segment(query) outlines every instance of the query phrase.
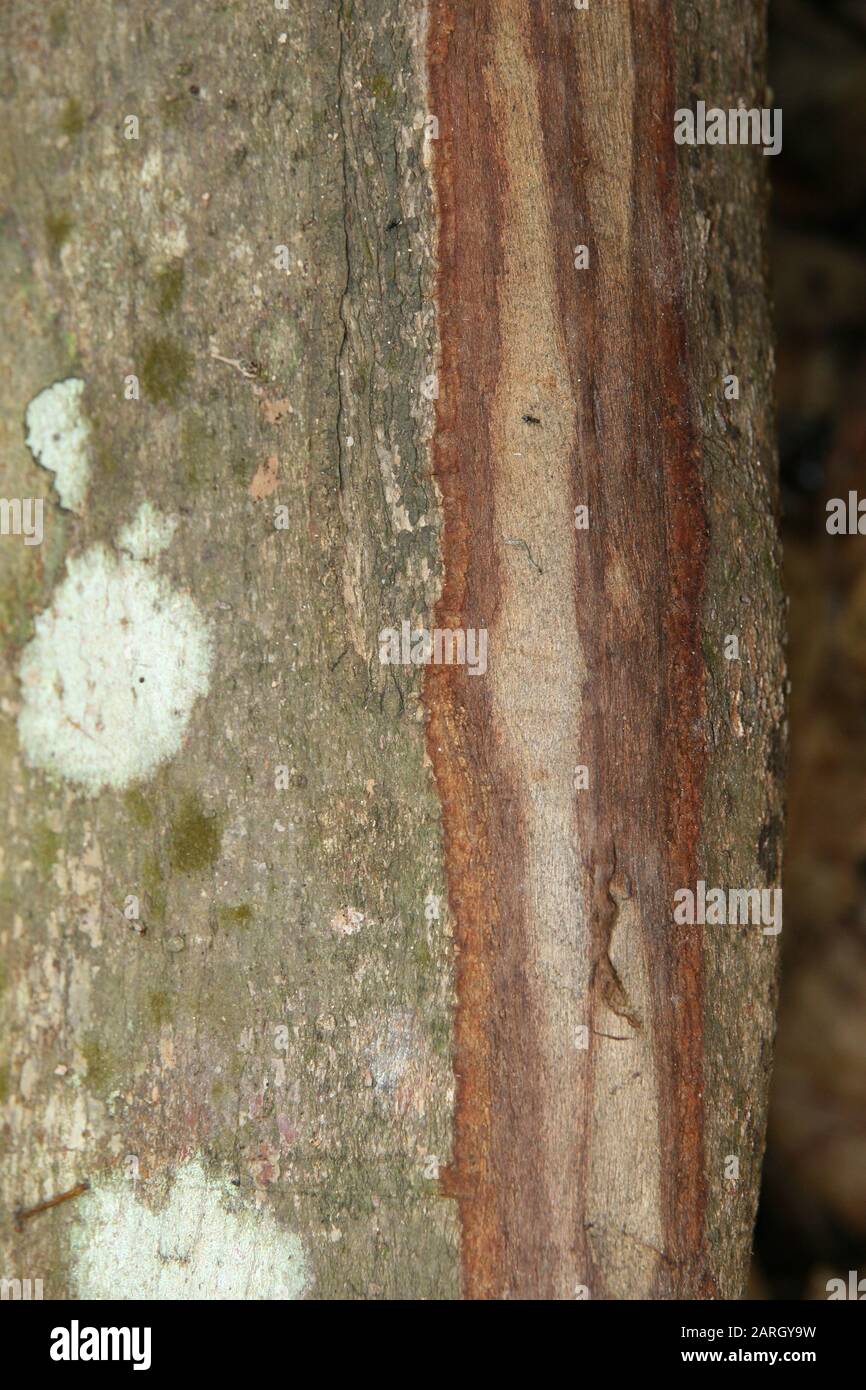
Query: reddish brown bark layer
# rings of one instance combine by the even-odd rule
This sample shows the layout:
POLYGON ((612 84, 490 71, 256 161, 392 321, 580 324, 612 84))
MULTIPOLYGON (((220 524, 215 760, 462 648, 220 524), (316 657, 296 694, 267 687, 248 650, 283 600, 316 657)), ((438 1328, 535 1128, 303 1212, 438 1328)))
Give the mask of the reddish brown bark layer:
POLYGON ((571 1059, 565 1012, 551 1020, 544 965, 551 924, 539 924, 531 851, 556 805, 508 749, 535 737, 534 713, 518 701, 504 732, 488 679, 471 678, 458 667, 431 668, 426 687, 430 750, 442 799, 457 959, 455 1150, 445 1186, 460 1202, 466 1296, 572 1296, 578 1283, 602 1298, 608 1291, 606 1241, 595 1239, 587 1195, 596 1161, 616 1140, 604 1134, 605 1061, 597 1062, 595 1037, 651 1037, 657 1091, 655 1164, 661 1237, 651 1286, 656 1296, 699 1296, 709 1290, 704 1238, 705 1187, 702 1134, 702 990, 700 929, 672 926, 673 893, 695 881, 703 777, 701 599, 707 540, 689 370, 673 133, 673 36, 669 5, 643 0, 607 16, 522 0, 434 1, 429 16, 430 109, 440 120, 434 170, 440 221, 438 294, 441 358, 434 459, 444 507, 444 584, 437 627, 491 627, 489 665, 507 669, 513 652, 536 634, 518 629, 502 566, 513 562, 497 529, 500 512, 515 516, 514 481, 499 417, 507 418, 517 452, 528 432, 554 430, 568 442, 567 473, 558 505, 570 516, 577 503, 590 507, 590 531, 571 531, 570 583, 537 577, 540 626, 561 621, 544 603, 567 604, 578 641, 538 676, 535 701, 575 709, 574 730, 591 785, 558 804, 562 854, 576 856, 581 890, 554 956, 559 978, 582 979, 591 1050, 571 1059), (610 952, 622 904, 628 904, 648 987, 642 1000, 630 999, 610 952), (557 370, 546 382, 534 373, 534 335, 550 338, 541 313, 534 329, 532 297, 545 287, 556 318, 557 370), (528 235, 521 183, 543 194, 543 236, 528 235), (517 321, 527 360, 525 373, 507 360, 517 321), (590 247, 590 269, 573 268, 575 243, 590 247), (550 409, 524 420, 539 392, 550 409), (617 86, 616 63, 628 68, 626 89, 617 86), (576 699, 569 664, 582 671, 576 699), (522 99, 527 73, 536 90, 522 99))

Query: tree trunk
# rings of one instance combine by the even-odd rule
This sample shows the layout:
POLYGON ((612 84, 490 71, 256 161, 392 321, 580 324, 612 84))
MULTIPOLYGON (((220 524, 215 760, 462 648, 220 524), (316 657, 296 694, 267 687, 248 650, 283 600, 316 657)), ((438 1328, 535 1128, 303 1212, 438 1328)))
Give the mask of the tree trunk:
POLYGON ((4 1235, 3 1273, 44 1280, 45 1297, 740 1297, 744 1287, 762 1154, 777 941, 759 926, 675 925, 674 894, 699 883, 749 890, 779 883, 779 777, 784 735, 769 334, 764 275, 765 163, 758 148, 677 147, 676 107, 763 105, 764 7, 749 0, 613 3, 513 0, 125 6, 102 0, 78 9, 16 0, 7 7, 2 117, 11 154, 3 187, 3 419, 6 497, 45 500, 43 544, 2 537, 5 1038, 2 1201, 19 1219, 4 1235), (404 626, 467 632, 466 664, 387 663, 381 633, 404 626))

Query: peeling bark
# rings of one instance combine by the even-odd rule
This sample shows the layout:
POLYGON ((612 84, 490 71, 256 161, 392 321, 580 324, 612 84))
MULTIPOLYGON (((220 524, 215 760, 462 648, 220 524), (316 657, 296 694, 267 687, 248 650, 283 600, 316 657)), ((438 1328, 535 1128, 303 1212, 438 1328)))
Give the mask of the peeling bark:
POLYGON ((482 684, 455 667, 430 671, 430 746, 444 803, 447 863, 458 950, 456 1157, 448 1181, 461 1206, 464 1289, 470 1297, 714 1297, 740 1292, 758 1182, 776 951, 768 941, 672 925, 673 894, 724 865, 724 881, 760 885, 769 872, 756 858, 762 820, 777 815, 778 769, 770 765, 780 718, 780 612, 772 515, 774 480, 762 250, 763 198, 758 151, 700 151, 686 164, 673 141, 673 111, 690 97, 675 66, 713 53, 705 26, 731 24, 743 43, 713 76, 713 105, 757 92, 762 48, 756 6, 722 18, 715 6, 609 5, 578 15, 561 5, 443 3, 429 17, 431 102, 448 137, 437 145, 441 383, 433 457, 443 494, 445 583, 436 622, 447 628, 489 625, 490 679, 482 684), (719 990, 741 956, 760 1004, 736 1060, 714 1030, 746 1002, 719 990), (725 635, 748 625, 741 676, 750 686, 741 748, 720 687, 738 679, 720 658, 725 635), (721 408, 722 379, 733 363, 747 386, 746 400, 721 408), (721 794, 739 800, 737 833, 708 813, 721 794), (756 1108, 744 1115, 725 1083, 740 1069, 756 1108), (748 1173, 727 1185, 719 1129, 748 1173), (714 1208, 737 1230, 727 1249, 713 1239, 714 1208), (576 530, 572 512, 587 504, 590 529, 576 530), (589 789, 575 791, 574 770, 588 767, 589 789), (589 268, 575 267, 576 244, 589 248, 589 268), (721 518, 735 479, 736 512, 721 518))

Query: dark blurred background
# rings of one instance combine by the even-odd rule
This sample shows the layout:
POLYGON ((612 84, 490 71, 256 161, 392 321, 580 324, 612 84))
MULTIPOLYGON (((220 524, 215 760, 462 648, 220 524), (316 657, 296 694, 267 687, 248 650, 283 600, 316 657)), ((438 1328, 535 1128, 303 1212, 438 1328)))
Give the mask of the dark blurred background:
POLYGON ((770 71, 773 101, 783 109, 783 152, 771 161, 774 186, 772 257, 777 333, 779 428, 786 580, 789 597, 790 752, 781 1006, 765 1175, 757 1225, 752 1290, 756 1298, 826 1298, 829 1277, 866 1276, 866 538, 827 535, 825 502, 854 490, 866 498, 866 3, 862 0, 771 0, 770 71))

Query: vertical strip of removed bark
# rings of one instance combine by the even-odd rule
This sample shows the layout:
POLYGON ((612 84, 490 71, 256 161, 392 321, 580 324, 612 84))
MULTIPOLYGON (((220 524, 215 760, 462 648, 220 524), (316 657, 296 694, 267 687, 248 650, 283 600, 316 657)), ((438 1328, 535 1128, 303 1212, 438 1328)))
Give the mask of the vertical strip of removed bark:
POLYGON ((708 738, 701 614, 709 546, 699 405, 693 372, 673 114, 677 106, 672 7, 652 0, 592 7, 589 12, 525 0, 434 1, 429 28, 430 107, 440 121, 434 171, 439 210, 440 383, 434 456, 444 507, 444 583, 437 626, 489 629, 489 669, 483 681, 454 666, 431 669, 426 686, 430 750, 444 807, 447 861, 457 938, 456 1137, 448 1188, 461 1204, 464 1292, 474 1297, 703 1297, 718 1289, 706 1240, 703 930, 672 925, 673 893, 700 877, 702 809, 708 738), (574 508, 589 507, 589 530, 575 528, 574 508), (576 791, 575 768, 588 767, 589 789, 576 791), (588 269, 575 264, 578 246, 588 247, 588 269))

